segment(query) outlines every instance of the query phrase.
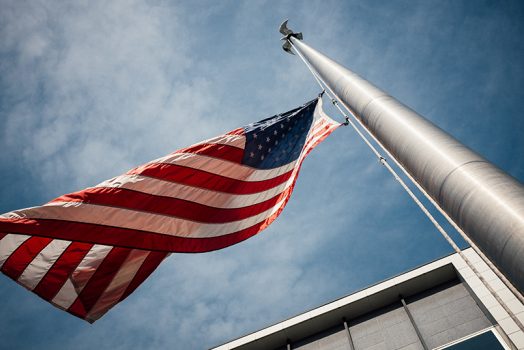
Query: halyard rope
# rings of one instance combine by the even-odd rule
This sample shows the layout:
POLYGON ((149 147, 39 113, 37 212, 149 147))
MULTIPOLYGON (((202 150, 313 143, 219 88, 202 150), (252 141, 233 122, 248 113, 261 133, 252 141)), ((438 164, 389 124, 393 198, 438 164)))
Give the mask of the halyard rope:
POLYGON ((463 231, 431 197, 395 158, 390 153, 382 144, 362 123, 355 115, 353 111, 341 101, 331 88, 331 87, 324 82, 318 73, 309 63, 289 39, 290 44, 309 70, 321 88, 331 100, 332 104, 338 109, 345 119, 345 125, 351 125, 352 127, 375 155, 379 161, 392 175, 400 184, 417 205, 433 224, 454 250, 466 263, 517 325, 524 332, 524 325, 507 306, 479 272, 478 270, 424 205, 400 177, 396 171, 389 165, 385 157, 373 146, 369 140, 354 123, 355 120, 380 147, 395 163, 409 179, 430 202, 446 219, 481 258, 512 292, 519 301, 524 305, 524 298, 507 279, 480 250, 463 231), (351 120, 338 104, 341 103, 351 116, 353 120, 351 120))

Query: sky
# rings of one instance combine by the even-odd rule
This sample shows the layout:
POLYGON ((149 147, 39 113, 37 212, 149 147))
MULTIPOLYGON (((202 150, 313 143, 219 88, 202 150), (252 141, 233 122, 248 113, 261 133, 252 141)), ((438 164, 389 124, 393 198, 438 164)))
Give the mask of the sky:
MULTIPOLYGON (((517 1, 168 1, 153 0, 101 1, 38 1, 0 0, 0 212, 42 204, 57 196, 91 186, 172 151, 303 104, 321 91, 299 58, 282 52, 278 25, 288 17, 291 29, 303 32, 305 42, 379 86, 518 179, 524 181, 524 41, 524 3, 517 1)), ((339 128, 306 159, 292 197, 284 212, 269 228, 241 244, 208 254, 172 254, 137 291, 92 325, 51 306, 2 275, 0 279, 0 335, 3 347, 11 349, 206 349, 265 327, 451 253, 451 248, 350 128, 339 128)), ((332 108, 327 109, 334 119, 343 119, 332 108)), ((461 247, 467 246, 452 231, 461 247)))

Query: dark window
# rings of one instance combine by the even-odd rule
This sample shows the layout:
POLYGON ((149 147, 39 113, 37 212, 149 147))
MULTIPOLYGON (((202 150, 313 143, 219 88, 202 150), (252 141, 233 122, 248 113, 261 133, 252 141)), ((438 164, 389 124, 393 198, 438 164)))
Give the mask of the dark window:
POLYGON ((504 350, 504 348, 499 341, 492 331, 489 331, 481 334, 445 348, 443 349, 450 350, 504 350))

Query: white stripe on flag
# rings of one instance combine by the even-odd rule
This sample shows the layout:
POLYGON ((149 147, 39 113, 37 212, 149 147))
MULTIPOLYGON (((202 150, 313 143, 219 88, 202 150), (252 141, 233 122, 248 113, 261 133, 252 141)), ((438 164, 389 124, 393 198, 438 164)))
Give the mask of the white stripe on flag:
POLYGON ((158 159, 147 164, 173 164, 199 170, 233 179, 252 182, 259 181, 268 180, 283 174, 293 169, 296 161, 290 163, 273 169, 259 169, 221 159, 215 158, 208 156, 191 153, 176 153, 158 159))
POLYGON ((0 240, 0 268, 1 268, 9 256, 23 243, 31 237, 26 235, 8 234, 0 240))
POLYGON ((217 144, 221 144, 230 146, 243 149, 245 146, 245 142, 246 140, 245 135, 233 135, 228 134, 224 135, 221 135, 204 141, 199 143, 200 144, 210 144, 212 143, 217 144))
MULTIPOLYGON (((229 234, 252 226, 264 220, 273 213, 271 208, 261 213, 241 220, 224 223, 205 223, 169 216, 113 207, 77 202, 53 202, 46 205, 12 212, 11 217, 20 217, 36 219, 43 219, 62 220, 139 230, 174 236, 198 238, 215 237, 229 234)), ((281 198, 275 207, 281 205, 285 198, 281 198)))
POLYGON ((57 295, 50 301, 55 305, 65 310, 67 310, 73 303, 77 299, 78 295, 76 290, 70 279, 68 277, 65 281, 57 295))
POLYGON ((69 308, 76 299, 91 277, 113 247, 104 245, 94 245, 86 255, 77 267, 70 278, 66 280, 64 284, 52 301, 55 304, 65 309, 69 308), (72 277, 75 281, 76 286, 75 287, 71 281, 72 277))
POLYGON ((62 253, 72 242, 69 241, 54 239, 43 249, 38 254, 26 268, 17 281, 22 284, 28 289, 33 290, 38 284, 62 253))
POLYGON ((100 317, 119 300, 145 260, 150 253, 147 251, 133 249, 129 254, 119 270, 115 274, 111 282, 92 308, 87 314, 86 319, 93 321, 100 317))
POLYGON ((239 208, 260 203, 271 198, 284 191, 287 187, 288 183, 286 182, 267 190, 252 194, 232 194, 205 189, 139 175, 123 175, 107 181, 96 187, 117 188, 123 188, 153 195, 181 199, 217 208, 230 209, 239 208))

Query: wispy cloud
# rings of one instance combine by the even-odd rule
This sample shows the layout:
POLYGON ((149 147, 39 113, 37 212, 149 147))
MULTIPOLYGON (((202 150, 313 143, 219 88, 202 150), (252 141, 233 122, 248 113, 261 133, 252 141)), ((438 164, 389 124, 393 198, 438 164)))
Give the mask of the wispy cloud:
MULTIPOLYGON (((303 30, 307 42, 381 86, 522 179, 524 166, 516 150, 524 149, 521 113, 524 81, 521 6, 509 4, 485 11, 485 6, 453 2, 370 2, 318 1, 177 2, 135 1, 37 2, 4 1, 0 13, 0 70, 1 168, 0 205, 5 211, 38 204, 60 194, 87 187, 176 149, 296 106, 320 91, 298 58, 282 53, 277 28, 282 20, 289 17, 291 29, 303 30)), ((208 347, 278 321, 451 251, 349 128, 338 130, 307 158, 291 200, 281 217, 265 232, 237 246, 207 254, 171 256, 135 293, 92 326, 55 309, 3 277, 0 286, 4 310, 0 336, 9 348, 170 348, 198 349, 208 347)))

